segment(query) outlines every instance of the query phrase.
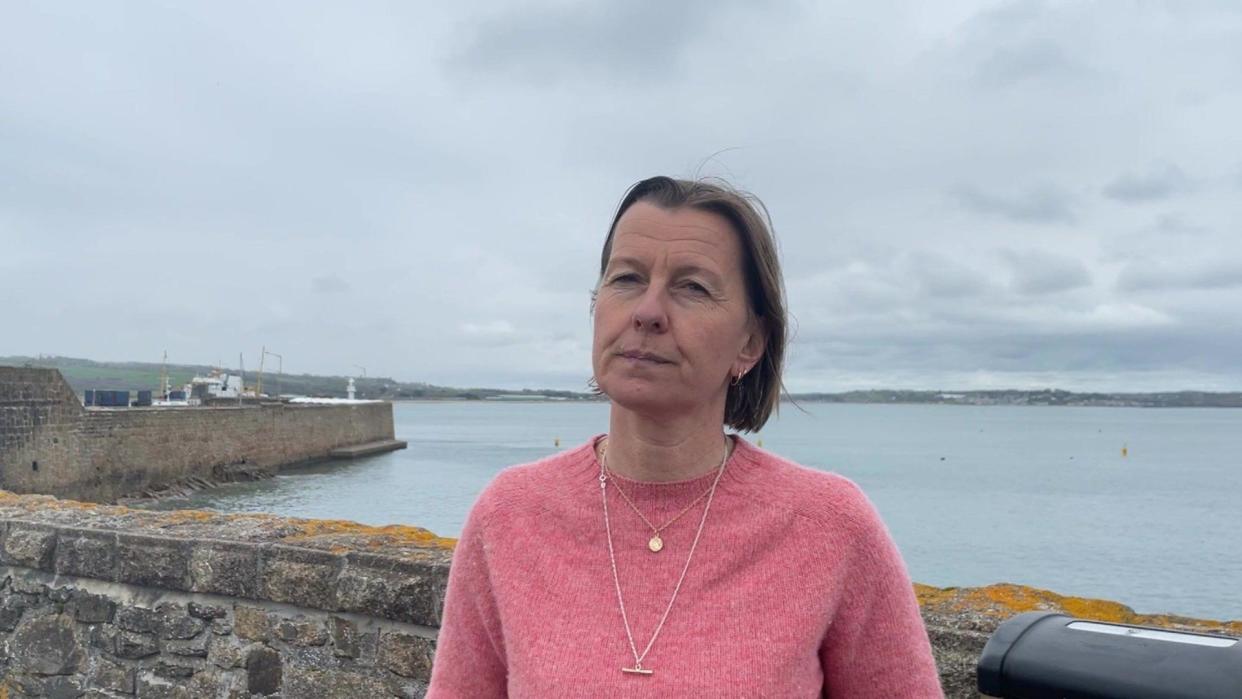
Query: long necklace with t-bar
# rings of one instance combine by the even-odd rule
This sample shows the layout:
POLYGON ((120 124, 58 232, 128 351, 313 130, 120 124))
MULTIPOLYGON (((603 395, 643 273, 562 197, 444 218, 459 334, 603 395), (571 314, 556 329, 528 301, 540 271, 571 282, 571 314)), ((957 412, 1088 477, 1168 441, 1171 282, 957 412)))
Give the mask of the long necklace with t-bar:
POLYGON ((611 531, 606 488, 608 477, 605 466, 602 461, 599 478, 609 554, 609 558, 620 610, 628 640, 635 662, 633 668, 621 667, 623 673, 638 675, 653 675, 652 669, 642 667, 642 660, 648 655, 663 627, 675 602, 702 534, 716 488, 724 471, 729 452, 726 436, 724 457, 709 491, 701 520, 682 571, 671 596, 668 604, 647 645, 641 654, 637 650, 628 618, 619 579, 611 531))

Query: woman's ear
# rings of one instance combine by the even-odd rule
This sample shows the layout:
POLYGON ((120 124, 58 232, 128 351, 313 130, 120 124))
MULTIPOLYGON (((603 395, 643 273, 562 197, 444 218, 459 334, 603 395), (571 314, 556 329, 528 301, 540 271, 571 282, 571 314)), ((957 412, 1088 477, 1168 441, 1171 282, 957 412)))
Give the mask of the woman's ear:
MULTIPOLYGON (((737 357, 738 369, 747 374, 761 359, 766 348, 766 324, 762 318, 752 317, 749 326, 749 330, 746 340, 737 357)), ((735 369, 734 375, 738 373, 735 369)))

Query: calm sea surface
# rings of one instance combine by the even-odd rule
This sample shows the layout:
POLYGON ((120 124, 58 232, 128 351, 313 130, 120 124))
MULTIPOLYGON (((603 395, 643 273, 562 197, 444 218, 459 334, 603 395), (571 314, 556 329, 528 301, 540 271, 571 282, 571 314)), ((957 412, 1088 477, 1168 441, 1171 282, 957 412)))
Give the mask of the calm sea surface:
MULTIPOLYGON (((1005 581, 1047 588, 1063 594, 1116 599, 1142 612, 1167 612, 1221 619, 1242 619, 1242 409, 1152 409, 808 404, 804 413, 786 403, 777 419, 757 436, 768 449, 809 466, 839 472, 860 484, 878 507, 902 551, 915 580, 941 586, 973 586, 1005 581)), ((472 502, 489 480, 506 465, 533 460, 557 451, 554 440, 569 449, 607 428, 606 404, 464 403, 401 403, 394 406, 397 437, 409 440, 409 449, 365 459, 287 471, 273 480, 232 485, 158 505, 353 520, 373 524, 406 523, 457 536, 472 502)))

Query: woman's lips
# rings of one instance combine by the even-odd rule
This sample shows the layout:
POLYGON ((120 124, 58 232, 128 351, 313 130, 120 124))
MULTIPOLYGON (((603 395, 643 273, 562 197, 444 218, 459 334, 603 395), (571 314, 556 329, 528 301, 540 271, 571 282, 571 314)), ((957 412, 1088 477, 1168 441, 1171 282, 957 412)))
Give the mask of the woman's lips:
POLYGON ((623 351, 619 353, 619 356, 632 361, 638 361, 656 364, 668 364, 673 362, 659 355, 647 352, 635 351, 630 351, 623 351))

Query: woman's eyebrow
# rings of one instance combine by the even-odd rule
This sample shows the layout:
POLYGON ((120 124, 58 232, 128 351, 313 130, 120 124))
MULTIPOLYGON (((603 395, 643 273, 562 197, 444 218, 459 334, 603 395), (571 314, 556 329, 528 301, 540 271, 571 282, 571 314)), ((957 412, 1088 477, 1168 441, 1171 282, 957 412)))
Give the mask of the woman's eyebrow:
POLYGON ((723 284, 723 280, 717 272, 705 267, 691 263, 676 265, 672 270, 673 276, 677 276, 698 275, 706 278, 708 282, 714 285, 719 286, 723 284))
MULTIPOLYGON (((698 275, 706 278, 709 283, 718 286, 724 285, 721 275, 711 269, 695 263, 686 262, 678 264, 671 269, 671 276, 676 277, 691 275, 698 275)), ((633 256, 622 255, 611 257, 605 271, 621 267, 627 267, 644 271, 648 266, 641 260, 633 256)))
POLYGON ((637 258, 629 256, 614 256, 609 259, 607 269, 610 269, 616 266, 627 266, 640 269, 642 269, 646 266, 637 258))

